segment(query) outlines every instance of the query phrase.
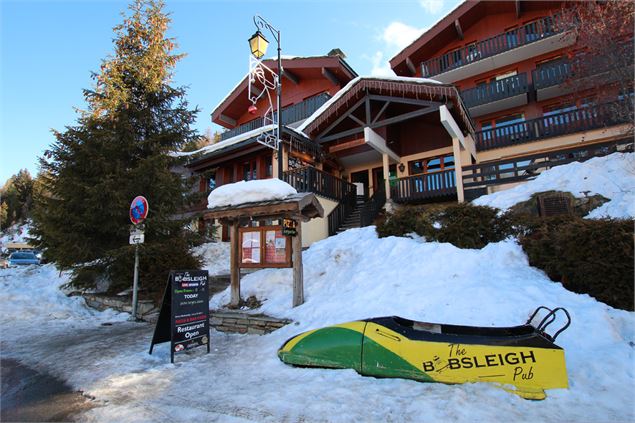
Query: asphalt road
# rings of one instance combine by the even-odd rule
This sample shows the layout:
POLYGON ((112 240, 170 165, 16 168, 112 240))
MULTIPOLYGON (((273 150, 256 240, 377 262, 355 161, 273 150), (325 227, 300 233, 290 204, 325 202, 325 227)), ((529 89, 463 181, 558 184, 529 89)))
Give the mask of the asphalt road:
POLYGON ((0 363, 1 382, 0 401, 0 421, 5 422, 58 422, 75 421, 74 416, 94 406, 89 399, 78 392, 74 392, 63 381, 20 364, 15 360, 1 358, 0 363))

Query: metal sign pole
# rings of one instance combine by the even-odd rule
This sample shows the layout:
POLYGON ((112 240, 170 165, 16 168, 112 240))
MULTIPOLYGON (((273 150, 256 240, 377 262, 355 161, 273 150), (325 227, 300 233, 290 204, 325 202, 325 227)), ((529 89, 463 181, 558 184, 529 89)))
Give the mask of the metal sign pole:
POLYGON ((139 245, 135 243, 135 262, 134 267, 133 286, 132 309, 132 319, 137 321, 137 307, 138 285, 138 280, 139 258, 139 245))

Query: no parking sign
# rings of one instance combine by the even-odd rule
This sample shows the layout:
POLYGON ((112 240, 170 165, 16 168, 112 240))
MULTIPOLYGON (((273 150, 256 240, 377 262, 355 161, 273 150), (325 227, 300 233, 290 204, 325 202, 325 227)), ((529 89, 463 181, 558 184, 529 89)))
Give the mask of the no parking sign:
POLYGON ((137 225, 143 221, 147 216, 149 208, 147 199, 142 196, 138 196, 133 199, 131 204, 129 213, 131 222, 135 225, 137 225))

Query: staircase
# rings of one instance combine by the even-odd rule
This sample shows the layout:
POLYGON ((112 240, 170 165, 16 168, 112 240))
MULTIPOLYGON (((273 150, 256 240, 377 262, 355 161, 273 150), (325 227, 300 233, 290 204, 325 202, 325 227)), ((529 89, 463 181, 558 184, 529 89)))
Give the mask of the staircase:
POLYGON ((361 212, 366 203, 365 196, 357 196, 355 205, 352 211, 345 219, 341 225, 337 228, 337 233, 340 233, 352 228, 361 228, 361 212))

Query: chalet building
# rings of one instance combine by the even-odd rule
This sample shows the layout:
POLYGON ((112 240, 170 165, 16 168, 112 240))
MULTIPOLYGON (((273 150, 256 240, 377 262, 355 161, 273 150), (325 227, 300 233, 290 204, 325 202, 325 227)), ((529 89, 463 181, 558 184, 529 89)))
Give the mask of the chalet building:
MULTIPOLYGON (((555 23, 563 3, 556 1, 468 1, 460 5, 389 61, 396 77, 359 77, 336 49, 326 56, 283 59, 282 99, 283 179, 300 191, 316 192, 327 217, 311 221, 303 231, 306 245, 348 227, 369 225, 384 205, 467 200, 529 179, 552 166, 607 153, 616 147, 633 144, 626 132, 629 122, 616 118, 605 104, 598 104, 590 92, 587 100, 572 102, 566 81, 571 70, 569 62, 575 39, 555 23)), ((198 152, 187 165, 191 172, 201 176, 200 190, 207 192, 216 186, 237 181, 277 177, 277 152, 257 141, 259 136, 272 128, 263 117, 268 105, 257 103, 255 111, 247 97, 248 83, 246 76, 213 111, 212 121, 227 128, 219 142, 198 152)), ((264 63, 276 71, 275 60, 264 63)))
MULTIPOLYGON (((508 187, 512 183, 528 179, 550 166, 607 153, 607 147, 632 144, 632 134, 625 135, 632 122, 616 117, 612 110, 616 103, 603 104, 597 100, 598 91, 606 87, 599 86, 580 100, 572 100, 570 84, 563 83, 572 75, 571 59, 594 60, 589 57, 580 57, 573 34, 562 29, 559 20, 564 2, 558 1, 474 1, 464 2, 389 61, 396 75, 430 78, 457 86, 476 130, 474 136, 477 164, 463 168, 463 187, 468 198, 508 187)), ((604 72, 609 64, 597 63, 598 74, 604 72)))

